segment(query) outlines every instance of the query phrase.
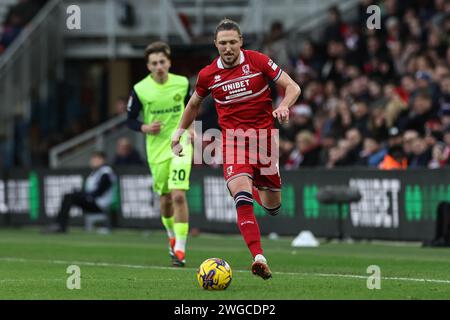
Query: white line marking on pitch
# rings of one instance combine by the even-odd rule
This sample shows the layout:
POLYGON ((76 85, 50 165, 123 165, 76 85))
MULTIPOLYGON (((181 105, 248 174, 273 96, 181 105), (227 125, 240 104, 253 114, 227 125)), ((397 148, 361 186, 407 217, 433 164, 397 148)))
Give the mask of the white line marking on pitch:
MULTIPOLYGON (((121 264, 102 262, 76 261, 53 260, 33 259, 29 259, 9 257, 1 257, 0 261, 13 262, 25 262, 23 263, 32 262, 40 263, 61 264, 72 264, 90 266, 111 267, 115 267, 139 269, 173 270, 177 270, 184 271, 182 270, 196 271, 196 268, 183 268, 169 267, 145 265, 121 264)), ((276 272, 272 272, 275 274, 285 275, 304 276, 333 277, 367 279, 368 276, 344 274, 313 273, 276 272)), ((437 283, 450 284, 450 280, 417 278, 397 277, 381 277, 381 279, 388 280, 399 281, 422 282, 437 283)), ((249 270, 233 270, 233 272, 249 272, 249 270)))

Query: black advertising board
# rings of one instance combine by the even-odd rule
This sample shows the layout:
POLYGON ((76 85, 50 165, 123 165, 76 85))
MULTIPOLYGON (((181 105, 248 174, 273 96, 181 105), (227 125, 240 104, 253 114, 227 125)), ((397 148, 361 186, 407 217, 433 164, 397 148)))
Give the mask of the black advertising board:
MULTIPOLYGON (((266 215, 260 206, 255 203, 255 212, 263 234, 275 232, 281 235, 296 235, 303 230, 311 230, 316 236, 332 238, 338 236, 338 225, 339 209, 338 205, 324 205, 317 200, 317 192, 323 187, 330 185, 342 185, 357 188, 363 197, 359 202, 342 206, 343 226, 344 236, 359 239, 412 240, 426 240, 433 237, 437 205, 442 201, 450 201, 450 169, 387 171, 361 169, 333 170, 317 169, 310 170, 282 171, 283 189, 282 197, 283 209, 279 216, 274 217, 266 215)), ((0 223, 6 225, 47 224, 56 216, 63 194, 81 188, 89 170, 11 170, 0 175, 0 223)), ((190 189, 187 194, 190 212, 190 227, 199 229, 204 232, 238 233, 234 203, 224 183, 221 169, 193 168, 190 181, 190 189)), ((117 227, 146 228, 161 228, 159 209, 159 196, 152 191, 152 177, 147 168, 143 167, 115 168, 119 178, 116 188, 117 196, 113 208, 117 216, 117 227)), ((79 210, 74 208, 71 213, 73 225, 83 225, 83 219, 79 210)))

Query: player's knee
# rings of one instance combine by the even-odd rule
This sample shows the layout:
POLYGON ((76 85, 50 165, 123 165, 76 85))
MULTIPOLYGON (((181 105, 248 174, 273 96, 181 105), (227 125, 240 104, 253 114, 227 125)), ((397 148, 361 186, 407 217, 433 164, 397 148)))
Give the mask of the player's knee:
POLYGON ((169 194, 165 194, 160 196, 160 203, 164 205, 172 203, 171 202, 171 195, 169 194))
POLYGON ((176 205, 183 205, 186 201, 186 197, 184 193, 174 193, 172 196, 172 202, 176 205))

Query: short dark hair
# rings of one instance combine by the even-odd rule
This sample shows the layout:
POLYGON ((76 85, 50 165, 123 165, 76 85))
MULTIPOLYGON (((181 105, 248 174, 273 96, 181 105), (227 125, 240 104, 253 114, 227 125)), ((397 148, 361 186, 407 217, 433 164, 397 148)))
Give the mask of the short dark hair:
POLYGON ((218 32, 226 30, 236 30, 240 37, 242 35, 239 24, 231 19, 225 18, 226 19, 222 19, 217 26, 215 32, 214 39, 218 38, 217 37, 218 32))
POLYGON ((106 160, 106 156, 105 152, 101 151, 94 151, 91 156, 91 158, 97 157, 106 160))
POLYGON ((150 55, 154 53, 163 53, 169 60, 170 58, 171 52, 170 48, 168 44, 162 41, 157 41, 148 45, 145 50, 145 60, 148 61, 149 54, 150 55))

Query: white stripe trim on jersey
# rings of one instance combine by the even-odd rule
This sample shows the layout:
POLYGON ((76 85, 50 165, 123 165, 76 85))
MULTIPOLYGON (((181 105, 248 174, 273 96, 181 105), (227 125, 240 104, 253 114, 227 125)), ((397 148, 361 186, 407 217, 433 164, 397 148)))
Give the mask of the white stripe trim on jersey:
POLYGON ((265 186, 258 186, 257 189, 260 190, 268 190, 276 192, 283 190, 280 188, 273 188, 265 186))
POLYGON ((246 91, 239 93, 228 96, 226 96, 226 100, 228 100, 241 97, 244 96, 250 95, 254 92, 251 90, 250 91, 246 91))
POLYGON ((269 88, 269 87, 268 83, 264 88, 257 92, 251 95, 250 95, 240 98, 227 101, 222 101, 214 98, 214 100, 218 103, 223 104, 227 104, 234 103, 242 101, 259 96, 260 95, 267 89, 269 88))
POLYGON ((228 183, 234 179, 241 176, 247 176, 251 179, 253 180, 254 179, 252 175, 248 173, 240 173, 238 174, 237 174, 227 179, 226 181, 227 189, 228 187, 228 183))
POLYGON ((262 72, 258 72, 258 73, 251 74, 249 75, 243 76, 233 79, 228 80, 215 84, 214 85, 209 87, 208 89, 211 90, 219 86, 220 86, 233 82, 235 82, 251 78, 255 77, 262 74, 262 72))
POLYGON ((273 62, 271 66, 271 68, 275 71, 278 66, 277 64, 273 62))
POLYGON ((283 72, 282 69, 280 69, 277 75, 273 80, 274 81, 278 80, 282 73, 283 72))
MULTIPOLYGON (((219 57, 217 61, 217 67, 221 69, 225 69, 225 68, 221 59, 221 57, 219 57)), ((241 64, 245 61, 245 57, 242 51, 240 51, 240 57, 239 64, 241 64)))

